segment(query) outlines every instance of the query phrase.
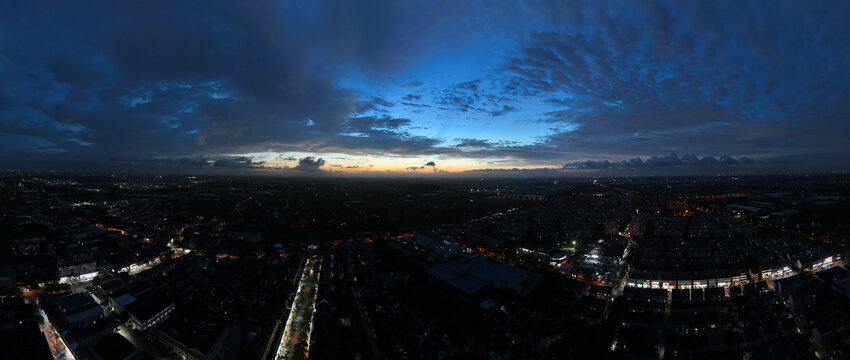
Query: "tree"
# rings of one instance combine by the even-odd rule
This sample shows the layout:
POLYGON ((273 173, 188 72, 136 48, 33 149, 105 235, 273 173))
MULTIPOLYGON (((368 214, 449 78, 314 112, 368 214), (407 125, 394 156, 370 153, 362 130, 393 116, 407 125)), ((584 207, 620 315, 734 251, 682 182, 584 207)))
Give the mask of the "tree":
POLYGON ((292 359, 302 359, 306 360, 308 355, 307 350, 308 346, 306 338, 304 338, 295 345, 292 349, 292 359))
POLYGON ((44 291, 50 293, 56 293, 70 291, 71 287, 69 284, 52 284, 45 286, 44 291))
POLYGON ((22 281, 25 285, 31 289, 36 290, 34 289, 39 289, 39 285, 37 279, 34 275, 29 274, 22 276, 22 281))
POLYGON ((113 274, 109 274, 107 275, 102 275, 98 276, 93 280, 93 284, 96 285, 101 285, 111 281, 118 278, 118 276, 113 274))

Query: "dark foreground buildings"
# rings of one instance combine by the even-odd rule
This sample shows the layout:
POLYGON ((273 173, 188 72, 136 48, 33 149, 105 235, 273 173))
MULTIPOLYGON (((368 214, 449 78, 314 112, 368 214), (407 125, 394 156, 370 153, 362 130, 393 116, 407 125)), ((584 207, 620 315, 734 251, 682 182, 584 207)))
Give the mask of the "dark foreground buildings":
POLYGON ((417 182, 247 179, 120 176, 5 174, 0 181, 0 358, 153 359, 372 359, 393 358, 456 359, 842 359, 850 356, 850 272, 844 267, 850 211, 848 178, 841 176, 718 178, 629 178, 595 181, 575 180, 471 181, 417 182))

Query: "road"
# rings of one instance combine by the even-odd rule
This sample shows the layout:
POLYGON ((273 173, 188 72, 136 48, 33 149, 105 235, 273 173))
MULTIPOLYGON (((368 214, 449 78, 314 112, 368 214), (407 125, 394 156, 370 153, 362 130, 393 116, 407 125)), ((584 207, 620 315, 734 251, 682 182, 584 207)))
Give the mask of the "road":
POLYGON ((46 339, 54 359, 58 359, 75 360, 76 358, 60 336, 58 332, 43 310, 38 302, 38 298, 31 298, 27 301, 34 305, 38 317, 41 317, 42 321, 39 321, 39 326, 46 339))
POLYGON ((283 359, 302 358, 306 359, 309 348, 310 335, 312 331, 316 299, 322 260, 320 254, 314 249, 309 249, 308 255, 290 312, 276 353, 275 360, 283 359), (302 342, 306 342, 306 346, 298 345, 302 342), (296 353, 304 350, 303 354, 296 353))

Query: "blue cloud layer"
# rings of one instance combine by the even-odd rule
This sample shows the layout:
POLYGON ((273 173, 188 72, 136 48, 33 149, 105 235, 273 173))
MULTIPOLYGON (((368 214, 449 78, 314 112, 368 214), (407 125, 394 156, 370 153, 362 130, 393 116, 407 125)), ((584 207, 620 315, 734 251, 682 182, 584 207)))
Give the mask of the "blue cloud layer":
MULTIPOLYGON (((662 159, 670 153, 682 154, 679 161, 738 161, 737 168, 755 168, 789 157, 804 170, 847 170, 850 121, 850 3, 732 2, 495 2, 325 1, 284 5, 268 1, 238 3, 219 1, 115 3, 13 2, 0 15, 0 138, 10 139, 0 166, 63 169, 120 169, 129 163, 155 170, 165 162, 138 160, 170 158, 169 167, 193 164, 178 159, 203 159, 206 165, 236 171, 267 166, 260 160, 232 156, 251 152, 354 153, 363 155, 462 158, 503 163, 514 166, 623 168, 635 158, 662 159)), ((319 168, 314 159, 294 167, 319 168)))

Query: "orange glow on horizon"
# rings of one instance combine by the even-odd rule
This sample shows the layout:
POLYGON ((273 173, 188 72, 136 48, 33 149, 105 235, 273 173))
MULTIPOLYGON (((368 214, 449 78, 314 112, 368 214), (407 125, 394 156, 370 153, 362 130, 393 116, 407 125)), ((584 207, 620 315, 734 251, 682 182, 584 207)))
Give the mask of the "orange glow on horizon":
MULTIPOLYGON (((338 166, 323 166, 321 169, 322 173, 332 173, 354 175, 360 174, 379 175, 383 174, 392 175, 417 175, 427 176, 431 175, 462 174, 470 171, 483 170, 507 171, 516 170, 516 171, 538 169, 547 169, 556 170, 560 172, 571 172, 555 166, 539 165, 541 166, 507 166, 503 167, 487 166, 481 166, 481 164, 454 164, 442 166, 419 168, 415 170, 411 169, 412 166, 407 168, 394 166, 388 163, 386 167, 374 165, 367 167, 352 165, 343 166, 335 164, 333 164, 338 166)), ((291 172, 309 175, 310 172, 293 170, 293 167, 284 165, 283 166, 269 165, 268 167, 254 169, 251 171, 270 174, 287 172, 291 172)))

